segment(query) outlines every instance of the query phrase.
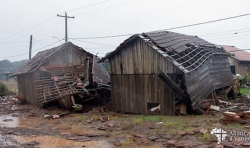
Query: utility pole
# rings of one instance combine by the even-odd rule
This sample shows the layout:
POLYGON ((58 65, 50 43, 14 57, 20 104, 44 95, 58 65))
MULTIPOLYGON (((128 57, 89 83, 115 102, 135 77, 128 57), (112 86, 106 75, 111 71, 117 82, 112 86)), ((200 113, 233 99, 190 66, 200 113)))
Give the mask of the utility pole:
POLYGON ((32 47, 32 35, 30 35, 30 40, 29 53, 29 61, 31 59, 32 47))
POLYGON ((73 17, 67 16, 67 14, 65 11, 65 16, 64 16, 57 14, 58 17, 65 17, 65 42, 68 42, 68 38, 67 29, 67 19, 70 18, 74 18, 74 15, 73 17))

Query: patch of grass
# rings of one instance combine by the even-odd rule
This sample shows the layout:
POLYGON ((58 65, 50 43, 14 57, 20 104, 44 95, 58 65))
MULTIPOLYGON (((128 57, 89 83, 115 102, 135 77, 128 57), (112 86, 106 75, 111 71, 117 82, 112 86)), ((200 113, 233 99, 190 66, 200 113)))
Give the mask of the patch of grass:
POLYGON ((75 121, 78 122, 82 122, 86 120, 86 116, 82 115, 77 117, 76 117, 75 121))
POLYGON ((83 115, 78 115, 80 116, 77 116, 67 122, 68 125, 72 125, 85 121, 87 117, 83 115))
POLYGON ((67 124, 70 125, 74 125, 74 122, 72 121, 68 121, 67 124))
POLYGON ((194 131, 194 128, 192 127, 187 127, 183 130, 186 132, 190 132, 194 131))
POLYGON ((156 135, 159 131, 159 129, 153 129, 153 133, 151 134, 156 135))
POLYGON ((119 121, 119 119, 121 119, 116 116, 110 118, 115 121, 119 121))
POLYGON ((245 95, 250 92, 250 87, 246 88, 240 88, 240 93, 243 95, 245 95))
POLYGON ((225 126, 228 128, 233 128, 240 129, 244 129, 244 126, 240 125, 242 124, 236 123, 238 124, 229 124, 225 126))
POLYGON ((144 117, 145 120, 158 121, 164 117, 164 116, 150 115, 144 117))
POLYGON ((97 115, 92 115, 91 118, 95 118, 93 119, 97 120, 101 117, 97 115))
POLYGON ((184 130, 187 126, 188 125, 184 123, 186 122, 178 122, 172 121, 168 121, 164 123, 165 128, 169 129, 170 127, 170 129, 173 128, 171 129, 184 130))
POLYGON ((199 134, 199 140, 203 141, 207 141, 211 139, 211 135, 208 133, 204 133, 206 134, 199 134))
POLYGON ((210 120, 207 120, 206 123, 206 125, 212 127, 210 126, 214 126, 213 125, 210 120))
POLYGON ((131 145, 133 143, 133 139, 131 138, 126 138, 123 144, 126 145, 131 145))
POLYGON ((144 117, 139 117, 135 119, 134 118, 134 123, 140 125, 143 123, 144 119, 144 117))
POLYGON ((169 133, 172 135, 178 135, 177 132, 177 130, 172 128, 172 129, 169 130, 169 133))

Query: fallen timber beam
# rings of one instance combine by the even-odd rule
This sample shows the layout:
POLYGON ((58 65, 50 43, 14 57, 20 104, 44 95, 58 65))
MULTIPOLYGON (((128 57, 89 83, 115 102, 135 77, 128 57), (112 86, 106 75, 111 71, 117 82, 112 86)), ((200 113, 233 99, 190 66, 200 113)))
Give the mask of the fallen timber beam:
POLYGON ((184 100, 188 99, 188 97, 179 87, 168 75, 169 74, 163 73, 165 72, 160 72, 158 75, 158 77, 164 81, 175 93, 180 95, 181 96, 181 100, 180 98, 176 103, 183 99, 186 99, 184 100))

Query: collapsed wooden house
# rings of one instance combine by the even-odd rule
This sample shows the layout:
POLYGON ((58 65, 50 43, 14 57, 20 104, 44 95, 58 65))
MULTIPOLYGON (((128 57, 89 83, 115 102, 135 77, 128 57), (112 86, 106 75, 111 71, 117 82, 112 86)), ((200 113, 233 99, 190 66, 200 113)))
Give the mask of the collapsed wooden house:
POLYGON ((148 110, 155 106, 159 106, 161 114, 175 115, 176 104, 183 104, 189 109, 195 110, 202 101, 206 97, 217 89, 229 86, 233 84, 232 78, 227 57, 228 56, 224 49, 216 46, 196 36, 192 36, 166 31, 160 31, 158 32, 154 32, 138 34, 132 36, 126 40, 110 54, 98 61, 102 62, 108 59, 110 63, 111 75, 111 95, 114 111, 124 113, 138 113, 147 114, 148 110))
MULTIPOLYGON (((91 92, 85 88, 96 88, 98 85, 100 90, 102 86, 106 87, 110 80, 109 75, 102 65, 96 62, 99 60, 96 56, 69 42, 61 45, 48 50, 42 51, 36 55, 30 60, 21 68, 11 75, 11 77, 17 76, 18 90, 20 98, 24 98, 28 103, 41 106, 50 102, 58 100, 66 108, 71 108, 72 104, 74 104, 74 95, 80 96, 82 98, 89 95, 91 92)), ((95 94, 91 94, 90 97, 97 95, 95 94)))

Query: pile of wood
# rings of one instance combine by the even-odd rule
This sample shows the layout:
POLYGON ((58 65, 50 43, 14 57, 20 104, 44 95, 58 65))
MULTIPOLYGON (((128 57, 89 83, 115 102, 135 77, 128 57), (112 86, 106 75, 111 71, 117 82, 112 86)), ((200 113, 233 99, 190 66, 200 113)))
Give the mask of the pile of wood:
POLYGON ((82 104, 91 101, 95 100, 96 105, 103 105, 110 101, 110 87, 107 83, 103 83, 99 79, 98 82, 94 81, 93 78, 92 66, 92 62, 87 61, 85 64, 77 65, 70 65, 44 66, 40 67, 39 72, 35 73, 35 84, 37 97, 41 106, 43 106, 51 102, 59 101, 60 106, 67 109, 71 109, 73 104, 82 104))
POLYGON ((240 115, 239 117, 236 113, 232 112, 224 112, 223 114, 225 122, 226 121, 239 121, 240 119, 240 115))

